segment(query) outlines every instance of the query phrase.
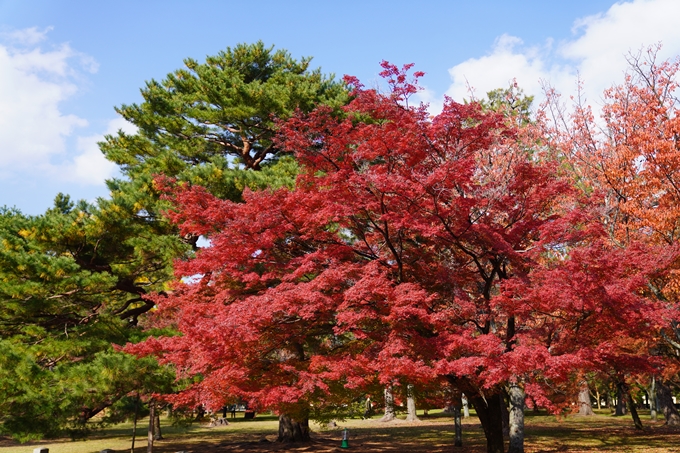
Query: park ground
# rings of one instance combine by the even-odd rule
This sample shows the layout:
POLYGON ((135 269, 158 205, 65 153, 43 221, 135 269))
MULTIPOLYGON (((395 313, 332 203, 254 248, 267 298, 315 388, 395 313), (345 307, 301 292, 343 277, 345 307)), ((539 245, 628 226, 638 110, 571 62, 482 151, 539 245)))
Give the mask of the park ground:
MULTIPOLYGON (((172 453, 180 451, 195 453, 207 452, 211 453, 318 452, 383 452, 434 453, 439 452, 484 453, 485 442, 481 425, 474 415, 463 421, 463 448, 453 447, 453 422, 450 416, 439 413, 430 414, 417 423, 401 420, 381 424, 376 419, 362 420, 355 419, 337 423, 337 428, 330 429, 313 424, 312 442, 296 445, 276 444, 277 420, 274 416, 259 416, 254 420, 235 419, 227 426, 211 428, 204 423, 182 428, 167 426, 163 429, 164 440, 156 441, 154 448, 155 453, 172 453), (343 427, 349 430, 349 449, 340 448, 343 427)), ((663 421, 651 422, 648 414, 642 413, 644 431, 635 430, 630 416, 614 417, 607 411, 601 411, 592 417, 537 415, 526 414, 526 453, 552 452, 599 453, 651 453, 680 452, 680 429, 663 426, 663 421)), ((84 441, 50 440, 20 445, 8 439, 0 439, 0 453, 31 453, 36 446, 47 447, 51 453, 95 453, 107 448, 117 452, 130 452, 132 424, 122 424, 105 429, 84 441)), ((139 422, 135 452, 146 452, 146 421, 139 422)))

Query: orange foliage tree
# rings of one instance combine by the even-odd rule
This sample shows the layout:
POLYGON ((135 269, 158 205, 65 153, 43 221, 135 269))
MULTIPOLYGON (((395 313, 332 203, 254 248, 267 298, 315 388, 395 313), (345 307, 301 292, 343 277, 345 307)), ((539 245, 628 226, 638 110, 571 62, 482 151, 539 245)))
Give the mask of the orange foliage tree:
MULTIPOLYGON (((545 135, 557 151, 566 172, 570 173, 584 193, 600 201, 593 204, 593 210, 608 232, 609 238, 614 246, 625 248, 638 241, 671 251, 678 249, 680 235, 680 100, 677 95, 680 59, 658 62, 657 56, 660 46, 628 56, 629 69, 624 82, 605 91, 601 117, 597 120, 590 107, 585 105, 579 96, 571 113, 567 114, 554 91, 548 90, 548 102, 544 111, 547 127, 545 135)), ((649 335, 649 341, 634 347, 651 349, 656 355, 674 358, 680 350, 680 324, 672 312, 678 305, 680 293, 680 262, 676 260, 663 275, 648 282, 646 296, 657 300, 668 309, 657 312, 657 316, 665 317, 666 327, 649 335)), ((662 381, 658 386, 658 395, 668 424, 680 424, 680 419, 670 400, 670 388, 662 381)), ((680 365, 676 360, 664 361, 657 371, 665 380, 677 375, 680 365)), ((626 378, 619 373, 621 383, 626 378)))

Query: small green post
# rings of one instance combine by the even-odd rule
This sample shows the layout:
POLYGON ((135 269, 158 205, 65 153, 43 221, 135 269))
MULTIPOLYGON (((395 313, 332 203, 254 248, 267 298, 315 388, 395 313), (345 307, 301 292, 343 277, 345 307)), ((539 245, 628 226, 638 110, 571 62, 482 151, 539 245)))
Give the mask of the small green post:
POLYGON ((348 431, 346 427, 343 431, 343 436, 340 448, 349 448, 348 437, 348 431))

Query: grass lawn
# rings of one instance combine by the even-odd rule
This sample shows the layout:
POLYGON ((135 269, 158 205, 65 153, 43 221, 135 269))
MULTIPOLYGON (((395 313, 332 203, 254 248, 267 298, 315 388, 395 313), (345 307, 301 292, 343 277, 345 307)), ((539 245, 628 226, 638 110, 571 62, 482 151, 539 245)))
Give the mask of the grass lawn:
MULTIPOLYGON (((453 420, 444 414, 431 412, 430 416, 422 417, 420 422, 406 422, 400 419, 389 423, 381 423, 374 420, 348 420, 338 424, 338 428, 328 429, 313 425, 313 442, 297 445, 283 445, 275 442, 278 423, 276 417, 259 415, 255 420, 234 419, 229 426, 212 428, 197 424, 184 429, 163 426, 164 439, 155 443, 154 452, 169 453, 184 451, 195 453, 204 452, 224 453, 288 451, 301 452, 345 452, 350 450, 366 452, 410 452, 415 453, 455 451, 481 453, 485 452, 485 440, 478 419, 473 416, 463 421, 463 449, 453 448, 453 420), (341 449, 342 428, 348 428, 350 433, 349 449, 341 449)), ((601 411, 598 415, 587 417, 570 416, 558 419, 554 416, 526 414, 525 445, 527 453, 552 452, 621 453, 625 452, 644 453, 680 452, 680 429, 664 427, 662 421, 652 422, 647 414, 641 414, 645 428, 642 432, 635 430, 630 417, 611 417, 608 411, 601 411)), ((94 453, 106 448, 119 452, 130 452, 132 424, 123 424, 110 427, 85 441, 53 440, 21 445, 6 439, 0 442, 0 453, 30 453, 38 446, 49 448, 50 453, 94 453)), ((146 452, 146 422, 142 420, 138 425, 138 434, 135 452, 146 452)))

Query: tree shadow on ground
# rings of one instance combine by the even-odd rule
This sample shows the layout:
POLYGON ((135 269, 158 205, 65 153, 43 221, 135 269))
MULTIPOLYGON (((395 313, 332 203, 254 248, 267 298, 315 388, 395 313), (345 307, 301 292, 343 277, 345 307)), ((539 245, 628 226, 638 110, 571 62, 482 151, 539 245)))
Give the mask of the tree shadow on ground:
MULTIPOLYGON (((480 424, 467 421, 464 427, 464 448, 453 447, 453 423, 433 423, 427 420, 421 423, 409 423, 398 420, 387 424, 375 422, 361 427, 350 427, 349 449, 341 449, 342 429, 326 430, 314 433, 312 442, 297 444, 283 444, 275 442, 276 435, 252 434, 216 443, 204 442, 183 446, 184 450, 192 453, 205 452, 219 453, 318 452, 325 453, 353 451, 387 453, 398 452, 421 453, 459 452, 472 453, 485 453, 486 444, 480 424)), ((680 452, 680 429, 664 426, 660 423, 650 424, 642 431, 625 426, 626 420, 613 420, 608 417, 596 417, 596 419, 584 420, 554 421, 531 420, 527 427, 525 452, 530 453, 553 453, 564 452, 587 453, 619 453, 623 452, 652 453, 680 452)), ((160 453, 177 452, 179 444, 175 444, 154 449, 160 453)))

